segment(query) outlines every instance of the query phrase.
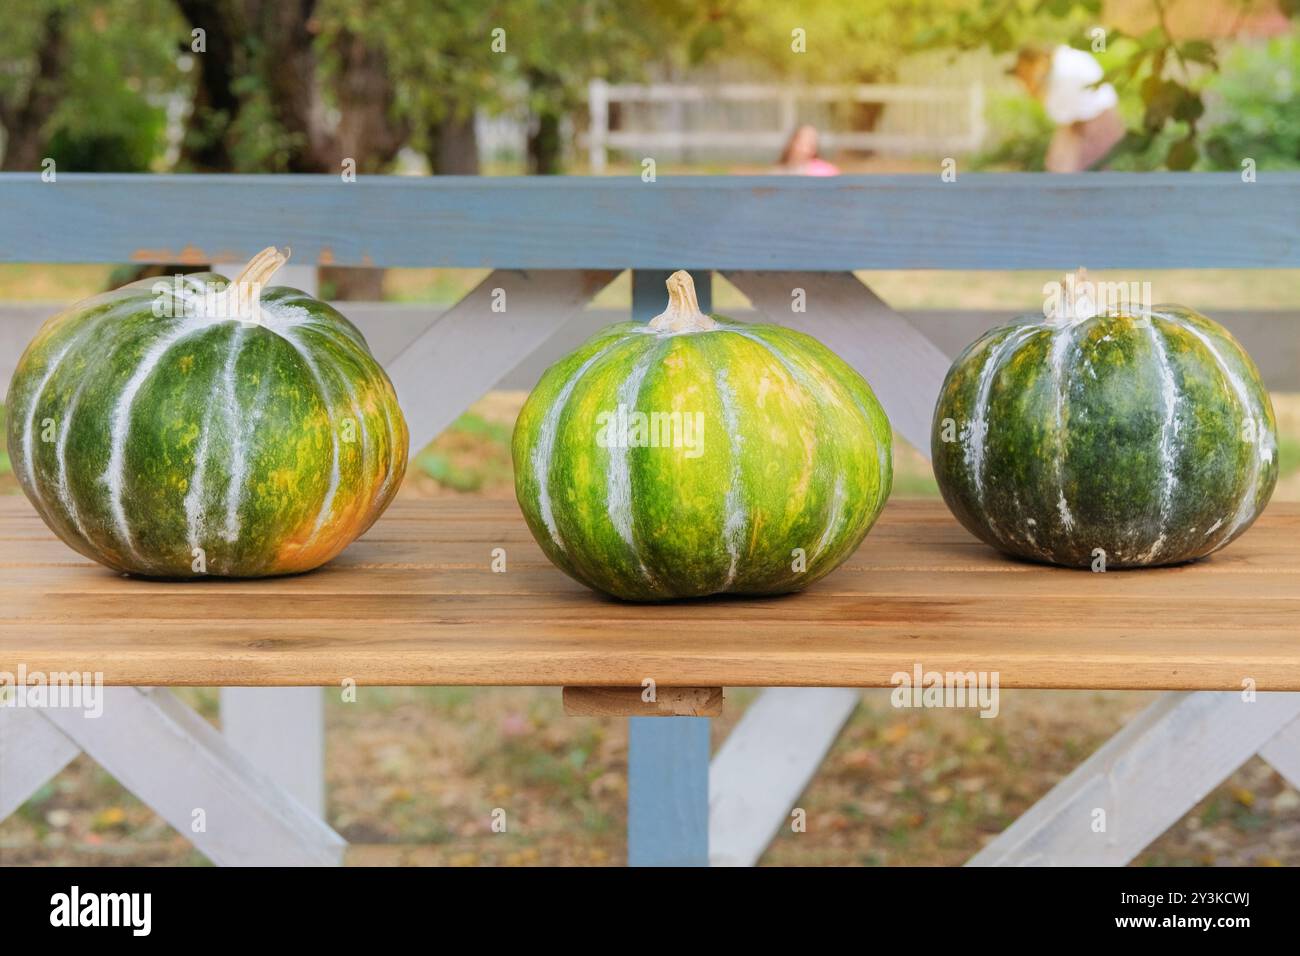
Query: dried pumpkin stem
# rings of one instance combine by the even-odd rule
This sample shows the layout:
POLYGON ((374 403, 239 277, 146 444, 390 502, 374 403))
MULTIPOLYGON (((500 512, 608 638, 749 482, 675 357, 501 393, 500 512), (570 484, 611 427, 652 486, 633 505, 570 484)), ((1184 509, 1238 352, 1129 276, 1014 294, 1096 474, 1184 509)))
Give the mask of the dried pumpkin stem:
POLYGON ((1060 295, 1056 298, 1054 314, 1049 317, 1057 324, 1068 325, 1096 316, 1097 310, 1085 267, 1081 267, 1072 274, 1068 274, 1060 281, 1060 295))
POLYGON ((288 260, 290 251, 287 247, 283 253, 273 246, 264 249, 251 259, 226 289, 227 304, 231 311, 231 317, 237 316, 249 322, 260 323, 259 301, 262 290, 270 279, 288 260))
POLYGON ((669 276, 666 283, 670 300, 665 311, 650 321, 649 326, 657 331, 683 332, 688 331, 705 331, 717 328, 717 322, 700 310, 692 278, 689 273, 683 270, 678 270, 669 276))

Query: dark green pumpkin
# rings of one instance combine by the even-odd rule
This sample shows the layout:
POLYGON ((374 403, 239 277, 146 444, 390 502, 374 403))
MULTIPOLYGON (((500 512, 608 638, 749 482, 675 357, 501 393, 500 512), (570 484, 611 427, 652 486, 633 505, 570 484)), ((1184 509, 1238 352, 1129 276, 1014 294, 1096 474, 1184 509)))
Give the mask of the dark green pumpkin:
POLYGON ((793 329, 736 322, 700 314, 687 272, 669 278, 670 309, 650 323, 624 323, 607 328, 547 371, 521 411, 512 440, 517 496, 532 533, 553 563, 580 582, 623 599, 654 601, 719 593, 770 594, 799 590, 831 571, 854 552, 882 510, 891 484, 890 425, 863 377, 813 338, 793 329), (636 418, 637 412, 673 426, 660 428, 636 418))
POLYGON ((14 471, 26 495, 52 530, 77 551, 118 571, 164 577, 279 575, 311 569, 335 556, 379 516, 398 490, 407 459, 407 431, 393 388, 357 329, 332 307, 292 288, 262 286, 286 257, 268 248, 233 283, 206 272, 167 280, 145 279, 77 304, 45 323, 18 363, 8 393, 8 448, 14 471))
POLYGON ((1030 316, 986 333, 957 358, 946 378, 933 416, 932 459, 938 484, 951 511, 975 536, 1010 555, 1072 567, 1139 567, 1183 562, 1210 554, 1242 534, 1265 507, 1277 480, 1277 430, 1269 396, 1250 357, 1224 328, 1189 308, 1159 305, 1150 311, 1132 310, 1061 320, 1030 316))

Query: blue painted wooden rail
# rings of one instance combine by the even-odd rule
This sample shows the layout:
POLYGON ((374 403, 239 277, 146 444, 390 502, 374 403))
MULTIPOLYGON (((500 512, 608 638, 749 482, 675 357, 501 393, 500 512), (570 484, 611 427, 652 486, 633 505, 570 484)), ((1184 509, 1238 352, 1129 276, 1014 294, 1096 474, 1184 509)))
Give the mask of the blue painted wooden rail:
POLYGON ((33 174, 0 174, 0 262, 243 262, 270 239, 293 247, 295 263, 392 267, 593 268, 792 270, 904 269, 1157 268, 1287 268, 1300 266, 1300 173, 1263 173, 1251 184, 1234 174, 967 174, 948 184, 936 176, 754 177, 665 177, 651 184, 632 178, 366 177, 348 184, 333 176, 178 176, 63 174, 52 184, 33 174))
MULTIPOLYGON (((666 270, 694 268, 702 304, 708 307, 709 270, 816 272, 879 269, 1184 268, 1298 268, 1300 259, 1300 174, 1261 173, 1257 182, 1245 183, 1236 174, 962 175, 949 184, 934 176, 839 177, 666 177, 649 184, 638 179, 366 177, 348 184, 333 176, 191 176, 61 175, 51 184, 32 174, 0 174, 0 262, 241 262, 269 243, 293 246, 295 263, 390 267, 470 267, 521 269, 633 269, 633 316, 644 321, 659 310, 666 270)), ((637 864, 703 864, 708 862, 709 721, 701 718, 633 718, 630 735, 629 860, 637 864)))

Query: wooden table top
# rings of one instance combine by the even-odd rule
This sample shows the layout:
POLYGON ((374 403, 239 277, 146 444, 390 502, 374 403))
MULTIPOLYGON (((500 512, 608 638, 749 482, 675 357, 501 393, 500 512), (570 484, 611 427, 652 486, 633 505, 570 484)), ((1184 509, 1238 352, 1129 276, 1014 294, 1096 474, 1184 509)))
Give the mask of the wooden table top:
POLYGON ((303 576, 255 581, 157 582, 124 578, 85 560, 54 538, 22 497, 0 499, 0 671, 100 671, 109 685, 337 685, 349 678, 362 685, 638 685, 648 676, 664 686, 888 686, 897 672, 997 671, 1000 687, 1238 689, 1250 678, 1259 690, 1300 690, 1300 505, 1275 503, 1242 539, 1203 562, 1176 568, 1098 573, 1044 567, 1005 559, 962 530, 939 502, 894 500, 855 557, 805 593, 765 599, 713 599, 665 605, 628 605, 595 595, 553 568, 534 544, 513 501, 462 499, 397 502, 367 535, 328 566, 303 576), (505 548, 507 572, 490 570, 494 548, 505 548))

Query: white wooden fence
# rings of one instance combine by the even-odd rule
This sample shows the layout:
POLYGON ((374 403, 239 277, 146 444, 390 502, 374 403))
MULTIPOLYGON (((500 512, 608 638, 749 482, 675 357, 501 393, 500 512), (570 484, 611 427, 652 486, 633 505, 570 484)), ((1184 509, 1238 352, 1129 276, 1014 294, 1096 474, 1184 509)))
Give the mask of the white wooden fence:
POLYGON ((881 104, 885 110, 875 129, 868 131, 819 130, 822 146, 827 152, 840 149, 871 150, 902 155, 947 155, 977 151, 985 137, 985 90, 982 81, 959 87, 872 84, 800 86, 785 84, 726 83, 716 84, 609 84, 600 79, 590 81, 588 92, 590 127, 584 137, 592 173, 605 171, 609 149, 660 156, 669 151, 681 159, 691 150, 763 151, 775 160, 794 129, 808 118, 805 109, 840 104, 881 104), (730 103, 761 107, 732 116, 740 125, 726 125, 723 112, 730 103), (611 107, 614 103, 633 108, 622 110, 620 128, 611 128, 611 107), (686 123, 686 106, 705 111, 703 122, 686 123), (754 126, 753 118, 763 124, 765 114, 771 114, 771 124, 754 126))

